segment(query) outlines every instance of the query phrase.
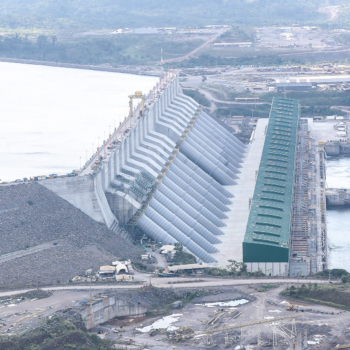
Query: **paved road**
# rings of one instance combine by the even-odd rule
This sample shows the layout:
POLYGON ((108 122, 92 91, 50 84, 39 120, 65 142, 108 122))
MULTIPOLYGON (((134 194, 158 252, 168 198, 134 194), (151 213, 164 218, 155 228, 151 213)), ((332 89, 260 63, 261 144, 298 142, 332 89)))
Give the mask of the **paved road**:
POLYGON ((0 264, 4 262, 19 258, 28 255, 39 252, 46 249, 51 249, 58 246, 62 246, 64 242, 61 240, 55 240, 47 242, 46 243, 31 247, 13 252, 1 255, 0 256, 0 264))
POLYGON ((212 112, 216 108, 215 104, 218 103, 234 105, 253 105, 251 106, 259 105, 268 104, 270 105, 272 103, 266 102, 240 102, 232 101, 220 100, 214 97, 208 90, 202 89, 198 89, 200 93, 202 93, 210 101, 211 105, 210 109, 212 112))
POLYGON ((229 29, 224 29, 207 41, 192 51, 190 53, 180 57, 169 59, 163 61, 163 65, 165 63, 176 62, 180 62, 194 56, 194 54, 208 45, 214 41, 221 35, 227 31, 229 29))
POLYGON ((343 49, 327 50, 318 50, 310 51, 300 52, 290 53, 280 54, 277 56, 288 56, 297 55, 314 54, 320 54, 320 53, 324 54, 328 53, 345 52, 350 51, 350 48, 345 48, 347 49, 343 49))
MULTIPOLYGON (((284 278, 272 279, 227 279, 205 278, 201 281, 191 282, 195 280, 191 278, 151 278, 152 286, 165 288, 204 287, 233 286, 248 285, 279 283, 290 283, 297 284, 299 280, 295 279, 284 278)), ((108 290, 131 289, 138 289, 144 286, 140 284, 122 285, 92 285, 91 290, 108 290)), ((50 291, 73 290, 89 290, 91 286, 85 285, 75 285, 73 286, 61 286, 43 287, 42 290, 50 291)), ((0 292, 0 297, 13 295, 26 292, 35 289, 27 289, 23 290, 17 290, 4 292, 0 292)), ((328 283, 328 280, 308 279, 306 280, 300 279, 298 283, 328 283)), ((150 279, 150 275, 144 275, 146 280, 148 285, 150 279)))

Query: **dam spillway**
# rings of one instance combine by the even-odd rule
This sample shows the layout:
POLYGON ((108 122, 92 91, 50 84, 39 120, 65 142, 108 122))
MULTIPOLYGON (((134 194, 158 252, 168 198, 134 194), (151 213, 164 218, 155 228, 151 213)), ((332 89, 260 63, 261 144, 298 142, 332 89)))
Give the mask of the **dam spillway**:
POLYGON ((77 177, 41 181, 42 184, 73 204, 96 220, 104 223, 116 233, 127 236, 129 228, 136 228, 154 240, 167 244, 181 242, 186 250, 205 262, 211 263, 216 261, 215 254, 219 251, 217 247, 221 242, 222 230, 230 211, 229 207, 234 196, 225 186, 235 186, 244 160, 247 146, 241 142, 217 121, 205 113, 195 101, 182 93, 177 75, 166 83, 158 94, 148 96, 146 112, 141 117, 137 110, 110 138, 101 153, 105 157, 94 170, 93 159, 77 177))
POLYGON ((315 273, 327 268, 327 235, 325 216, 324 152, 323 145, 315 141, 305 120, 299 120, 300 112, 298 101, 278 98, 274 100, 269 119, 259 119, 247 146, 242 143, 220 121, 204 112, 197 102, 182 93, 178 76, 162 80, 161 86, 146 96, 144 113, 140 113, 140 106, 130 115, 79 172, 79 176, 42 180, 40 183, 119 235, 132 240, 141 239, 144 235, 161 244, 183 243, 184 250, 192 254, 199 260, 225 268, 230 260, 244 262, 249 272, 262 272, 267 275, 280 276, 315 273))

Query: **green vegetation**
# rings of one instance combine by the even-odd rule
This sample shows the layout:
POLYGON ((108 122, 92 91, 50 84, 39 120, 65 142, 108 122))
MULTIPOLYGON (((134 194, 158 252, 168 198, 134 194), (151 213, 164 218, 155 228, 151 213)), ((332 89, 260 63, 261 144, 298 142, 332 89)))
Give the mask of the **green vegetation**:
MULTIPOLYGON (((60 30, 71 30, 136 27, 163 26, 199 26, 211 24, 247 25, 251 26, 260 25, 285 25, 295 23, 307 24, 326 23, 329 15, 321 14, 317 11, 318 7, 333 4, 339 4, 346 0, 306 0, 302 1, 288 0, 261 0, 257 1, 235 0, 226 1, 208 0, 170 0, 166 1, 156 0, 147 0, 142 2, 134 0, 124 1, 98 0, 78 0, 74 1, 66 0, 2 0, 0 5, 1 21, 1 26, 5 28, 40 28, 60 30)), ((345 25, 350 21, 345 17, 340 17, 345 25)))
POLYGON ((304 283, 301 287, 297 288, 293 286, 284 290, 284 291, 280 293, 283 296, 291 298, 298 299, 314 303, 316 303, 332 307, 350 310, 350 300, 349 293, 343 291, 335 286, 320 286, 316 283, 310 283, 306 286, 304 283))
MULTIPOLYGON (((202 40, 180 41, 170 41, 172 37, 165 34, 155 35, 141 35, 131 34, 111 35, 112 31, 122 28, 159 27, 195 27, 202 28, 209 24, 231 25, 232 29, 220 36, 217 41, 235 42, 253 40, 252 31, 252 26, 273 25, 289 25, 296 23, 303 25, 319 25, 326 29, 339 28, 350 28, 349 6, 341 9, 339 18, 331 22, 326 22, 330 15, 317 12, 319 7, 329 5, 348 5, 346 0, 276 0, 272 1, 266 0, 251 1, 241 0, 195 0, 190 2, 183 0, 148 0, 141 2, 134 0, 126 1, 98 0, 29 0, 3 0, 0 4, 0 30, 4 35, 0 41, 0 56, 6 57, 81 64, 142 65, 152 64, 159 60, 159 48, 162 41, 165 60, 188 53, 200 44, 202 40)), ((258 55, 243 52, 233 57, 215 57, 204 53, 195 58, 178 63, 174 63, 174 67, 262 65, 297 64, 322 61, 325 57, 312 54, 280 57, 267 51, 265 56, 261 51, 258 55)), ((340 41, 344 43, 349 42, 349 35, 341 34, 340 41)), ((171 64, 165 64, 165 68, 170 68, 171 64)))
POLYGON ((175 251, 176 251, 172 265, 192 264, 196 263, 196 257, 191 254, 187 253, 183 251, 183 245, 180 243, 175 243, 175 251))
POLYGON ((122 35, 91 37, 87 37, 66 41, 58 40, 56 36, 39 35, 36 40, 29 40, 27 36, 22 36, 17 34, 12 36, 4 36, 0 41, 0 56, 8 58, 29 59, 33 60, 80 64, 93 64, 95 65, 108 63, 112 65, 129 65, 138 64, 147 65, 159 61, 161 43, 163 42, 164 59, 180 56, 188 53, 201 44, 202 40, 193 40, 180 42, 164 41, 161 36, 150 37, 143 35, 122 35))
POLYGON ((146 316, 151 317, 168 315, 173 309, 172 303, 181 300, 184 307, 186 303, 192 302, 196 298, 211 294, 207 291, 201 290, 193 291, 189 290, 185 290, 177 291, 159 288, 152 286, 150 287, 145 287, 145 293, 144 295, 147 299, 148 293, 153 294, 153 297, 157 297, 157 303, 152 305, 150 309, 146 312, 146 316))
POLYGON ((240 125, 239 127, 241 131, 240 132, 235 134, 235 135, 239 140, 245 144, 248 144, 251 137, 253 131, 253 127, 251 126, 244 126, 240 125))
MULTIPOLYGON (((53 293, 50 291, 45 291, 41 289, 35 289, 37 290, 32 290, 25 293, 22 293, 11 296, 11 299, 30 299, 30 300, 35 298, 40 299, 48 298, 48 297, 52 296, 53 293)), ((3 300, 9 299, 8 295, 4 297, 0 297, 0 301, 3 300)))
POLYGON ((253 37, 247 33, 247 32, 236 26, 235 26, 231 28, 233 29, 227 31, 221 35, 219 37, 215 42, 238 42, 249 41, 253 41, 253 37))
POLYGON ((230 105, 230 106, 223 104, 216 104, 220 107, 215 110, 215 115, 218 116, 223 116, 227 117, 232 116, 239 116, 241 115, 246 116, 250 116, 262 118, 268 118, 270 113, 271 105, 267 104, 257 105, 252 104, 240 105, 230 105))
POLYGON ((278 287, 278 285, 264 284, 266 285, 262 285, 257 289, 255 290, 258 292, 265 292, 278 287))
POLYGON ((309 107, 302 107, 301 109, 301 113, 302 117, 324 116, 337 115, 342 116, 347 115, 347 113, 339 109, 335 108, 331 108, 328 106, 311 106, 309 107))
POLYGON ((251 273, 247 271, 247 265, 244 263, 237 262, 234 260, 228 260, 229 264, 224 268, 213 267, 207 269, 207 274, 214 276, 230 277, 249 276, 253 276, 257 277, 261 276, 265 276, 260 270, 257 272, 251 273))
POLYGON ((47 320, 45 324, 22 335, 9 337, 5 336, 0 337, 0 349, 5 350, 49 350, 53 349, 62 350, 108 350, 115 349, 110 341, 102 340, 96 335, 89 335, 82 320, 77 316, 72 320, 67 320, 61 317, 55 316, 52 318, 47 320))
POLYGON ((206 107, 210 107, 211 103, 210 102, 205 96, 205 95, 201 93, 197 90, 183 89, 184 94, 192 98, 197 102, 203 106, 206 107))
POLYGON ((141 263, 143 262, 133 261, 132 264, 135 268, 142 271, 153 272, 155 269, 156 268, 152 265, 148 265, 141 263))
MULTIPOLYGON (((300 101, 301 106, 350 106, 350 93, 347 91, 307 91, 305 92, 287 92, 285 97, 292 99, 296 99, 300 101)), ((249 94, 249 97, 260 97, 261 102, 271 102, 273 97, 277 96, 284 97, 284 93, 265 93, 267 94, 255 95, 249 94)))
MULTIPOLYGON (((335 115, 346 115, 346 112, 338 108, 332 108, 332 106, 350 106, 350 93, 347 91, 310 91, 306 92, 287 92, 285 97, 292 99, 297 99, 301 105, 301 116, 304 117, 320 116, 335 115)), ((250 104, 235 106, 230 106, 223 104, 216 104, 219 106, 215 111, 215 115, 218 117, 223 116, 227 117, 236 115, 251 116, 262 118, 268 118, 271 106, 272 101, 274 97, 284 97, 284 93, 272 93, 272 92, 260 94, 244 93, 240 93, 225 91, 228 100, 233 100, 237 97, 259 97, 261 102, 266 102, 266 104, 258 105, 250 104)), ((223 94, 222 92, 218 98, 223 98, 223 94)))
POLYGON ((174 64, 174 67, 185 68, 205 67, 226 66, 236 66, 251 65, 274 66, 280 65, 291 61, 288 59, 283 59, 277 55, 261 55, 255 56, 249 55, 238 57, 227 57, 229 58, 212 56, 208 54, 200 54, 198 57, 183 61, 177 64, 174 64))
POLYGON ((326 269, 324 270, 319 272, 313 275, 313 276, 317 277, 328 278, 328 277, 342 279, 342 282, 345 283, 350 282, 350 273, 348 272, 344 269, 332 269, 330 270, 326 269))
POLYGON ((34 202, 30 200, 29 201, 28 199, 27 204, 32 205, 34 204, 34 202))

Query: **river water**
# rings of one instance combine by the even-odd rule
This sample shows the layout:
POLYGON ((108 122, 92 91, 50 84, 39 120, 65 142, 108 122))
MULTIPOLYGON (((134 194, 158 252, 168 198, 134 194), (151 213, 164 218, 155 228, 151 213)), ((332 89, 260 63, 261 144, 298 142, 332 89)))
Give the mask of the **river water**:
MULTIPOLYGON (((350 251, 350 208, 341 208, 343 209, 327 210, 327 229, 329 253, 329 268, 343 268, 350 272, 350 261, 349 257, 350 251)), ((326 172, 327 186, 331 188, 350 188, 350 158, 329 158, 326 162, 326 172)))
POLYGON ((98 143, 102 144, 103 140, 128 113, 128 95, 133 94, 137 89, 147 93, 155 84, 158 78, 117 73, 10 63, 0 62, 0 181, 9 181, 37 175, 45 175, 53 173, 65 174, 83 165, 96 149, 98 143))

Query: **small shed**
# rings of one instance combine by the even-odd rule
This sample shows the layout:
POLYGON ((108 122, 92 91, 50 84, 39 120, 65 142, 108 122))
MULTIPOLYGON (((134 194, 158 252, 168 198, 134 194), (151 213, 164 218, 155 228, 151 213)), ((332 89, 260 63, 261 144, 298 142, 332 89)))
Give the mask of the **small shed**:
POLYGON ((115 278, 116 276, 116 281, 133 281, 134 277, 130 275, 124 274, 120 274, 122 275, 116 275, 115 278))
POLYGON ((167 266, 164 272, 167 273, 176 273, 182 271, 190 271, 194 273, 196 273, 204 270, 209 267, 209 265, 205 263, 200 263, 202 264, 197 263, 199 264, 191 264, 181 265, 167 266))
POLYGON ((101 266, 99 272, 99 276, 104 277, 113 277, 115 274, 116 270, 115 266, 101 266))
POLYGON ((124 264, 118 264, 116 267, 116 273, 119 274, 124 273, 122 274, 128 273, 128 269, 126 265, 124 264))

